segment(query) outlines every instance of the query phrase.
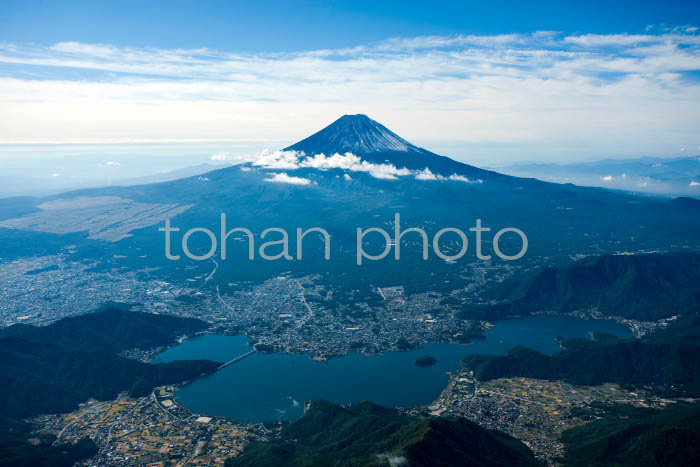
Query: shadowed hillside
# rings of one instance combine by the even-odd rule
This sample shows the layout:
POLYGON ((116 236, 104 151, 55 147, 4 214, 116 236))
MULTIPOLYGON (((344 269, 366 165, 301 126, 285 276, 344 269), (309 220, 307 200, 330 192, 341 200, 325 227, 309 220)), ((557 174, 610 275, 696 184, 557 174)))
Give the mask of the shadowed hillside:
POLYGON ((281 441, 253 444, 242 455, 227 462, 227 467, 258 466, 384 466, 388 465, 435 466, 533 466, 540 465, 526 446, 518 440, 497 431, 484 429, 466 419, 438 418, 421 418, 402 415, 397 410, 380 407, 368 402, 364 402, 345 408, 323 401, 312 401, 305 414, 298 420, 290 423, 283 428, 281 441))
POLYGON ((643 321, 649 321, 697 312, 700 308, 700 253, 669 253, 668 254, 612 255, 589 257, 566 266, 542 268, 527 274, 511 279, 489 291, 486 296, 498 303, 487 305, 467 305, 462 313, 465 318, 499 319, 507 316, 524 315, 539 311, 567 312, 594 309, 606 316, 621 316, 643 321))
POLYGON ((567 430, 563 433, 562 440, 565 444, 564 465, 573 467, 595 466, 618 467, 683 467, 700 464, 700 404, 692 404, 678 403, 661 410, 640 409, 623 406, 614 407, 606 416, 584 425, 567 430))
POLYGON ((133 312, 112 307, 94 313, 74 318, 66 318, 46 327, 16 325, 0 330, 0 442, 0 465, 71 466, 76 460, 94 455, 96 451, 93 442, 87 438, 76 445, 51 446, 51 439, 42 440, 35 446, 26 441, 32 427, 18 419, 45 413, 67 412, 76 409, 78 404, 90 398, 108 400, 125 391, 135 397, 147 395, 154 387, 191 380, 217 369, 221 363, 206 360, 178 361, 165 364, 148 364, 115 355, 121 350, 134 347, 149 348, 172 343, 177 336, 206 328, 206 323, 197 320, 133 312))
POLYGON ((650 387, 662 393, 697 397, 700 393, 700 316, 695 315, 678 320, 665 329, 639 339, 617 339, 610 335, 594 336, 593 340, 576 339, 562 342, 563 351, 550 356, 529 348, 515 347, 504 356, 472 355, 465 358, 464 363, 467 367, 474 370, 477 378, 483 380, 517 376, 554 380, 564 380, 573 384, 594 385, 606 382, 635 387, 650 387))
POLYGON ((177 338, 184 335, 190 335, 204 330, 209 326, 206 322, 196 319, 129 311, 129 307, 121 304, 110 304, 93 313, 62 319, 47 326, 39 327, 23 325, 15 325, 0 330, 0 337, 10 335, 20 336, 24 339, 41 342, 47 342, 72 348, 115 353, 128 349, 147 349, 175 344, 177 338))

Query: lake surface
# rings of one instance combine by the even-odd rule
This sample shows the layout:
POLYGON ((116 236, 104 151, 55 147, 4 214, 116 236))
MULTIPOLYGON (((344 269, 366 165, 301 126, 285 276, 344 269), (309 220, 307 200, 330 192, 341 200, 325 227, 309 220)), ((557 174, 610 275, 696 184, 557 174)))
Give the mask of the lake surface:
MULTIPOLYGON (((176 399, 195 413, 222 416, 241 422, 254 422, 295 419, 302 414, 304 400, 323 399, 340 404, 368 400, 382 405, 408 407, 428 404, 434 400, 446 386, 449 378, 447 372, 459 369, 458 361, 467 355, 475 353, 504 354, 513 346, 520 345, 534 348, 544 353, 551 354, 559 350, 555 337, 589 337, 591 331, 602 331, 622 337, 632 336, 630 330, 621 324, 606 320, 585 320, 571 317, 549 316, 537 316, 499 322, 486 333, 487 338, 466 346, 455 344, 431 344, 406 352, 388 352, 370 357, 355 353, 333 358, 327 362, 316 362, 302 355, 264 354, 256 353, 209 376, 199 379, 177 391, 176 399), (417 367, 415 359, 430 355, 436 359, 436 364, 428 367, 417 367)), ((160 354, 154 362, 164 362, 187 359, 208 359, 224 362, 251 350, 246 336, 205 335, 185 342, 160 354)))

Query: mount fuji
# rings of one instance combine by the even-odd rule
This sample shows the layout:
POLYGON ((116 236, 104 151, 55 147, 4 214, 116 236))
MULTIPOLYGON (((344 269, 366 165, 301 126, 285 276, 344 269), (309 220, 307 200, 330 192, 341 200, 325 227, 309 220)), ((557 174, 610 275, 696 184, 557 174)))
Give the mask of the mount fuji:
POLYGON ((431 152, 410 143, 381 124, 362 114, 356 115, 344 115, 322 130, 284 149, 286 151, 299 151, 309 155, 322 153, 326 155, 351 153, 370 163, 381 164, 390 163, 397 167, 413 170, 423 170, 427 167, 431 172, 445 176, 457 174, 481 180, 500 175, 493 172, 477 168, 431 152))
MULTIPOLYGON (((507 268, 562 263, 583 255, 698 248, 700 244, 700 202, 689 198, 671 199, 508 176, 468 165, 418 147, 365 115, 345 115, 322 130, 290 146, 247 163, 173 181, 143 185, 80 190, 45 198, 13 198, 0 201, 0 257, 7 258, 62 252, 69 246, 76 258, 98 259, 113 268, 126 270, 154 268, 167 280, 179 280, 187 268, 206 270, 212 263, 188 260, 170 261, 163 256, 163 233, 158 230, 167 218, 182 233, 195 227, 220 232, 221 213, 227 214, 228 228, 245 227, 254 232, 257 242, 262 231, 273 226, 293 233, 298 228, 322 227, 331 234, 331 260, 325 261, 320 248, 304 252, 304 260, 249 261, 246 241, 229 242, 226 262, 217 257, 218 269, 206 287, 246 280, 258 281, 283 273, 324 275, 348 289, 403 284, 411 291, 464 288, 470 271, 485 264, 475 258, 475 237, 469 238, 467 255, 452 263, 432 256, 426 261, 421 258, 417 237, 402 246, 402 261, 394 261, 393 256, 358 267, 355 263, 356 228, 382 227, 393 235, 394 214, 401 215, 401 228, 421 227, 431 236, 441 229, 452 226, 468 233, 477 219, 491 229, 483 240, 486 255, 492 253, 486 246, 495 232, 506 227, 517 227, 529 237, 529 250, 523 259, 502 266, 507 268)), ((191 251, 209 251, 209 240, 204 234, 191 237, 191 251)), ((518 251, 519 246, 504 237, 501 247, 505 251, 518 251)), ((458 251, 457 241, 445 238, 445 253, 458 251)), ((500 262, 495 256, 488 264, 500 262)))
POLYGON ((349 152, 365 156, 380 153, 406 153, 429 154, 429 152, 413 145, 384 126, 363 114, 345 115, 318 132, 284 149, 287 150, 303 151, 310 154, 320 152, 330 153, 335 152, 349 152))

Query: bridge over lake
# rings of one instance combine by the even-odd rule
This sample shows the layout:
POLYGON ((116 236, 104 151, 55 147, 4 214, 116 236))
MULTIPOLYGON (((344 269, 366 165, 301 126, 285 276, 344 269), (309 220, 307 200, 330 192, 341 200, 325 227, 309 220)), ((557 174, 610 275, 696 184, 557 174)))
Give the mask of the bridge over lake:
POLYGON ((255 353, 256 353, 256 350, 252 350, 242 355, 238 356, 233 359, 228 361, 217 368, 217 371, 222 369, 228 366, 244 359, 250 356, 255 353))

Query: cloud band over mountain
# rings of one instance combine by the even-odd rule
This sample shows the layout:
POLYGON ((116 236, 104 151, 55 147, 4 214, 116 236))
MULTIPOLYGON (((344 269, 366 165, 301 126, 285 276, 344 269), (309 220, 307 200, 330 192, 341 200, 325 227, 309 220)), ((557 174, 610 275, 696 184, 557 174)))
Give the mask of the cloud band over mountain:
MULTIPOLYGON (((369 162, 352 153, 326 155, 322 153, 307 156, 304 152, 285 150, 270 151, 266 150, 257 155, 239 157, 233 156, 227 157, 221 154, 212 155, 212 161, 228 161, 234 163, 251 163, 252 166, 266 169, 291 170, 305 168, 311 168, 320 170, 339 169, 354 172, 366 172, 374 178, 392 180, 406 176, 414 176, 416 180, 450 180, 471 183, 483 183, 483 180, 471 180, 463 175, 453 174, 446 176, 434 173, 427 167, 422 170, 410 170, 404 167, 399 167, 391 163, 375 163, 369 162)), ((300 180, 307 180, 295 176, 293 181, 284 172, 276 175, 267 181, 297 184, 309 184, 307 182, 301 183, 300 180)))

